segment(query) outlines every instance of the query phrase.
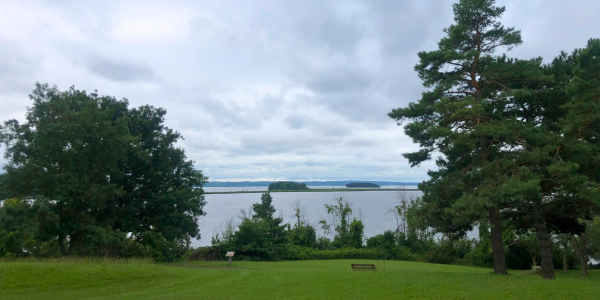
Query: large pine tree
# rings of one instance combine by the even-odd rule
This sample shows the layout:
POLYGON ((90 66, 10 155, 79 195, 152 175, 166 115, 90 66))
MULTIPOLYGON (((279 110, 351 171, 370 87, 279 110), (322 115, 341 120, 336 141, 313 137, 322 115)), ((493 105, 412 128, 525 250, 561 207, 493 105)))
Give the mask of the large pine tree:
MULTIPOLYGON (((437 161, 440 170, 428 172, 432 179, 419 185, 424 194, 420 202, 420 217, 424 225, 434 227, 441 231, 464 233, 477 221, 490 222, 495 273, 507 274, 502 237, 502 222, 499 211, 503 200, 490 192, 496 172, 492 162, 499 147, 491 131, 503 117, 497 108, 510 84, 517 80, 514 69, 527 69, 528 63, 520 63, 495 53, 501 50, 509 50, 521 43, 520 31, 505 27, 498 21, 504 12, 504 7, 495 7, 495 0, 462 0, 453 6, 455 23, 444 30, 446 36, 438 44, 438 50, 419 53, 420 62, 415 68, 428 91, 424 92, 421 100, 406 107, 392 110, 388 115, 398 121, 410 120, 405 127, 405 133, 421 146, 418 152, 404 154, 413 167, 429 159, 435 151, 441 154, 437 161)), ((528 64, 535 64, 540 62, 534 61, 528 64)))

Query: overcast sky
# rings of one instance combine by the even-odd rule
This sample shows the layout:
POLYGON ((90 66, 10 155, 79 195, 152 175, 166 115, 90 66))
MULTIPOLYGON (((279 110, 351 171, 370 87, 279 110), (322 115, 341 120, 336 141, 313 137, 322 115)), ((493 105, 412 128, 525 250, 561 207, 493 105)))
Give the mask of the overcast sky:
MULTIPOLYGON (((23 119, 35 81, 66 89, 70 86, 130 100, 130 106, 149 104, 167 109, 167 125, 183 134, 185 140, 179 144, 211 180, 345 180, 423 181, 433 162, 412 169, 400 154, 418 148, 386 114, 393 108, 418 100, 423 89, 413 67, 417 62, 417 51, 436 49, 443 29, 452 23, 451 1, 434 0, 300 1, 215 1, 14 1, 2 0, 0 6, 0 120, 23 119)), ((522 30, 524 44, 508 54, 519 59, 542 56, 547 62, 560 53, 584 46, 590 37, 600 37, 600 0, 516 0, 497 2, 508 7, 502 23, 522 30)))

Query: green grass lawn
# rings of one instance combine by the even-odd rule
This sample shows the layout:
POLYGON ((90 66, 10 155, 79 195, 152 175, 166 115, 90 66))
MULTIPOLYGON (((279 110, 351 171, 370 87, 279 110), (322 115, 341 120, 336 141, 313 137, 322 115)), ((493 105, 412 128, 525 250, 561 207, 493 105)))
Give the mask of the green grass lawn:
POLYGON ((323 261, 251 262, 234 262, 235 269, 227 269, 227 262, 205 262, 164 264, 97 262, 93 263, 75 262, 0 262, 0 299, 240 299, 472 299, 600 299, 600 270, 592 270, 587 278, 579 276, 579 271, 572 271, 568 274, 557 273, 557 279, 553 281, 516 271, 507 276, 491 274, 491 269, 409 262, 387 261, 384 270, 382 261, 353 260, 327 260, 323 261), (350 270, 350 263, 375 263, 379 270, 375 272, 350 270), (189 266, 184 268, 176 265, 189 266))

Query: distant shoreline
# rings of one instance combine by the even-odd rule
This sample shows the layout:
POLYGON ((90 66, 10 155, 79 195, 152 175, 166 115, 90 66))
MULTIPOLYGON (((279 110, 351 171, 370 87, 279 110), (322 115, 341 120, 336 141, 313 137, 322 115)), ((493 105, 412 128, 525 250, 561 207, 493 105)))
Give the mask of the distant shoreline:
MULTIPOLYGON (((338 189, 319 189, 297 190, 279 190, 269 191, 269 192, 273 193, 288 192, 341 192, 339 191, 345 192, 368 191, 376 192, 381 191, 419 191, 418 189, 402 188, 387 189, 385 188, 374 188, 354 189, 350 189, 342 187, 338 189)), ((267 191, 219 191, 217 192, 204 192, 204 194, 230 194, 251 193, 263 193, 267 191)))
MULTIPOLYGON (((377 184, 381 186, 417 186, 420 182, 404 182, 382 181, 349 180, 331 181, 301 181, 287 180, 299 183, 304 183, 308 186, 336 186, 345 187, 349 183, 364 182, 377 184)), ((210 181, 206 183, 205 182, 204 187, 250 187, 265 186, 265 187, 274 182, 279 182, 277 181, 214 181, 210 181)))

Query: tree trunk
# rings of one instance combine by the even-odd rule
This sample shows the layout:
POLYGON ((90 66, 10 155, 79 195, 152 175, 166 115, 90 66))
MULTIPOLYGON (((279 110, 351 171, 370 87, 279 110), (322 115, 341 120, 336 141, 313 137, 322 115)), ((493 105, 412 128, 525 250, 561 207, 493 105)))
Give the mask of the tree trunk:
POLYGON ((68 254, 64 245, 64 236, 61 234, 59 234, 58 238, 58 242, 60 251, 63 256, 68 256, 68 254))
POLYGON ((568 271, 567 258, 567 248, 565 245, 563 253, 563 273, 565 273, 565 275, 568 271))
POLYGON ((581 268, 582 272, 582 276, 588 276, 587 269, 588 258, 587 251, 586 237, 585 233, 582 233, 579 238, 579 242, 576 237, 572 236, 571 239, 572 244, 575 251, 580 261, 581 268))
POLYGON ((537 198, 533 199, 533 203, 534 225, 540 250, 541 263, 542 271, 542 277, 546 279, 555 279, 551 242, 543 214, 541 199, 537 198))
POLYGON ((507 272, 505 254, 502 238, 502 231, 501 220, 499 215, 499 211, 497 207, 489 207, 489 217, 491 233, 490 236, 492 246, 492 250, 494 262, 494 272, 498 274, 508 274, 507 272))

